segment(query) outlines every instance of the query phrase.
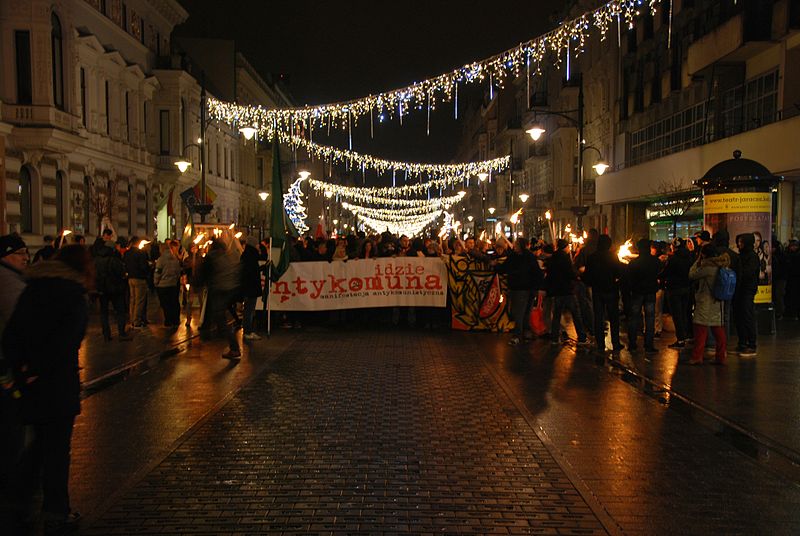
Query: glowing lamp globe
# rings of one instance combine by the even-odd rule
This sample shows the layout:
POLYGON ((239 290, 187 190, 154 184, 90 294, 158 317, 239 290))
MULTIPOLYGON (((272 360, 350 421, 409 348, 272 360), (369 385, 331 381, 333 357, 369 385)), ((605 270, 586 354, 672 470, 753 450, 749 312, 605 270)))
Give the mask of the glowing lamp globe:
POLYGON ((255 135, 257 131, 255 128, 251 127, 243 127, 239 129, 239 131, 244 137, 248 141, 252 139, 255 135))
POLYGON ((541 137, 546 131, 544 128, 539 125, 535 125, 526 131, 534 141, 538 141, 541 137))
POLYGON ((175 161, 175 165, 179 170, 182 173, 186 172, 187 170, 191 165, 191 163, 185 160, 180 160, 176 162, 175 161))
POLYGON ((600 176, 602 176, 610 166, 606 163, 601 161, 592 166, 596 173, 600 176))

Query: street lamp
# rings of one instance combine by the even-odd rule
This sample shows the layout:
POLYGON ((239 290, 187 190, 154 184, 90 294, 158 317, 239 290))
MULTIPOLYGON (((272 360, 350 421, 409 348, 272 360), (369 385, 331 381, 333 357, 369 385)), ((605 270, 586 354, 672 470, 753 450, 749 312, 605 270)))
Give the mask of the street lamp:
POLYGON ((542 126, 536 124, 531 128, 525 131, 534 141, 538 141, 541 137, 546 131, 542 126))
POLYGON ((210 213, 213 208, 213 204, 206 203, 207 195, 205 168, 205 152, 203 148, 205 144, 206 116, 206 99, 205 76, 202 72, 201 79, 200 112, 200 134, 195 143, 184 146, 181 152, 181 158, 175 162, 175 166, 179 169, 180 173, 185 173, 191 165, 191 162, 185 158, 186 152, 190 147, 196 147, 200 154, 201 188, 199 202, 193 205, 190 210, 199 214, 201 219, 201 223, 205 221, 206 215, 210 213))
POLYGON ((491 216, 492 215, 495 213, 496 209, 495 207, 489 207, 488 210, 491 216))
POLYGON ((303 180, 306 180, 311 174, 310 172, 303 170, 302 170, 298 172, 299 177, 303 180))
POLYGON ((239 131, 244 137, 248 141, 252 139, 257 132, 257 129, 253 127, 247 126, 239 128, 239 131))
POLYGON ((523 193, 518 196, 521 201, 523 204, 526 203, 529 198, 529 196, 527 193, 523 193))
MULTIPOLYGON (((583 155, 584 151, 592 149, 598 152, 600 160, 591 167, 601 176, 609 167, 607 163, 603 161, 602 154, 598 149, 592 146, 586 146, 584 138, 584 103, 583 78, 582 73, 579 77, 578 107, 576 109, 559 111, 544 110, 540 111, 534 110, 534 114, 555 115, 567 120, 579 130, 577 139, 579 151, 578 166, 579 168, 577 206, 571 208, 577 219, 577 228, 582 231, 582 218, 587 212, 589 207, 584 207, 584 166, 583 155), (569 114, 577 114, 577 119, 571 115, 569 114)), ((535 122, 532 127, 526 131, 534 141, 538 140, 547 130, 535 122)))
POLYGON ((485 172, 482 172, 477 174, 478 177, 480 182, 482 182, 486 181, 489 175, 485 172))
POLYGON ((258 194, 262 201, 266 201, 270 194, 268 192, 264 191, 260 191, 258 194))
MULTIPOLYGON (((185 173, 191 165, 191 162, 183 158, 181 158, 181 159, 175 162, 175 164, 181 173, 185 173)), ((188 149, 188 146, 184 148, 184 151, 187 147, 188 149)))

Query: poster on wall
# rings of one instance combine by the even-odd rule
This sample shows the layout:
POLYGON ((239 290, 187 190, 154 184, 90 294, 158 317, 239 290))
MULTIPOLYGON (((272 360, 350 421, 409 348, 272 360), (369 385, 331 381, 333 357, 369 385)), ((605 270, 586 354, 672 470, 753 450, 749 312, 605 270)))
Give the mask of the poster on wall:
POLYGON ((734 250, 737 234, 753 233, 755 237, 755 249, 759 262, 758 290, 754 303, 770 303, 772 298, 771 244, 772 236, 772 192, 744 192, 734 193, 706 194, 704 198, 705 227, 712 235, 720 230, 727 230, 731 239, 731 246, 734 250))

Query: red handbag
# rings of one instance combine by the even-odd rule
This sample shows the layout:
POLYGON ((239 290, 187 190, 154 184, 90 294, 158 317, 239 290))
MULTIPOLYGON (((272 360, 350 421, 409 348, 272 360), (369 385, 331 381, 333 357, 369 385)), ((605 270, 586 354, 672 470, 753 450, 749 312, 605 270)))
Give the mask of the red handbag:
POLYGON ((529 324, 532 331, 536 336, 541 336, 547 333, 547 327, 544 318, 543 301, 540 297, 536 306, 531 308, 529 319, 529 324))

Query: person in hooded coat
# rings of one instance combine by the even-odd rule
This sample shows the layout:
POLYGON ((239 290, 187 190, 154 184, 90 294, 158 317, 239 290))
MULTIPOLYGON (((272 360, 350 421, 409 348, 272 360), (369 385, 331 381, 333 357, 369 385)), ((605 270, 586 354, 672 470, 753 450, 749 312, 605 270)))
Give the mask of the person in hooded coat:
POLYGON ((695 305, 693 317, 693 323, 695 343, 689 365, 702 365, 705 345, 709 330, 713 332, 715 340, 715 364, 724 365, 726 361, 727 345, 727 338, 724 328, 724 302, 716 299, 713 293, 713 289, 719 268, 728 268, 730 264, 730 258, 727 254, 717 255, 716 247, 711 244, 707 244, 702 247, 699 255, 689 272, 689 279, 696 282, 695 293, 695 305))
POLYGON ((15 371, 15 377, 24 378, 21 399, 22 418, 33 439, 23 454, 16 480, 19 498, 30 503, 40 482, 43 494, 42 508, 45 532, 54 532, 75 525, 79 516, 71 510, 68 490, 71 440, 75 418, 80 412, 80 385, 78 352, 86 331, 88 320, 87 290, 94 281, 92 259, 87 249, 80 245, 68 245, 59 249, 52 259, 38 263, 26 272, 27 286, 20 296, 15 310, 6 327, 2 341, 3 355, 15 371))

